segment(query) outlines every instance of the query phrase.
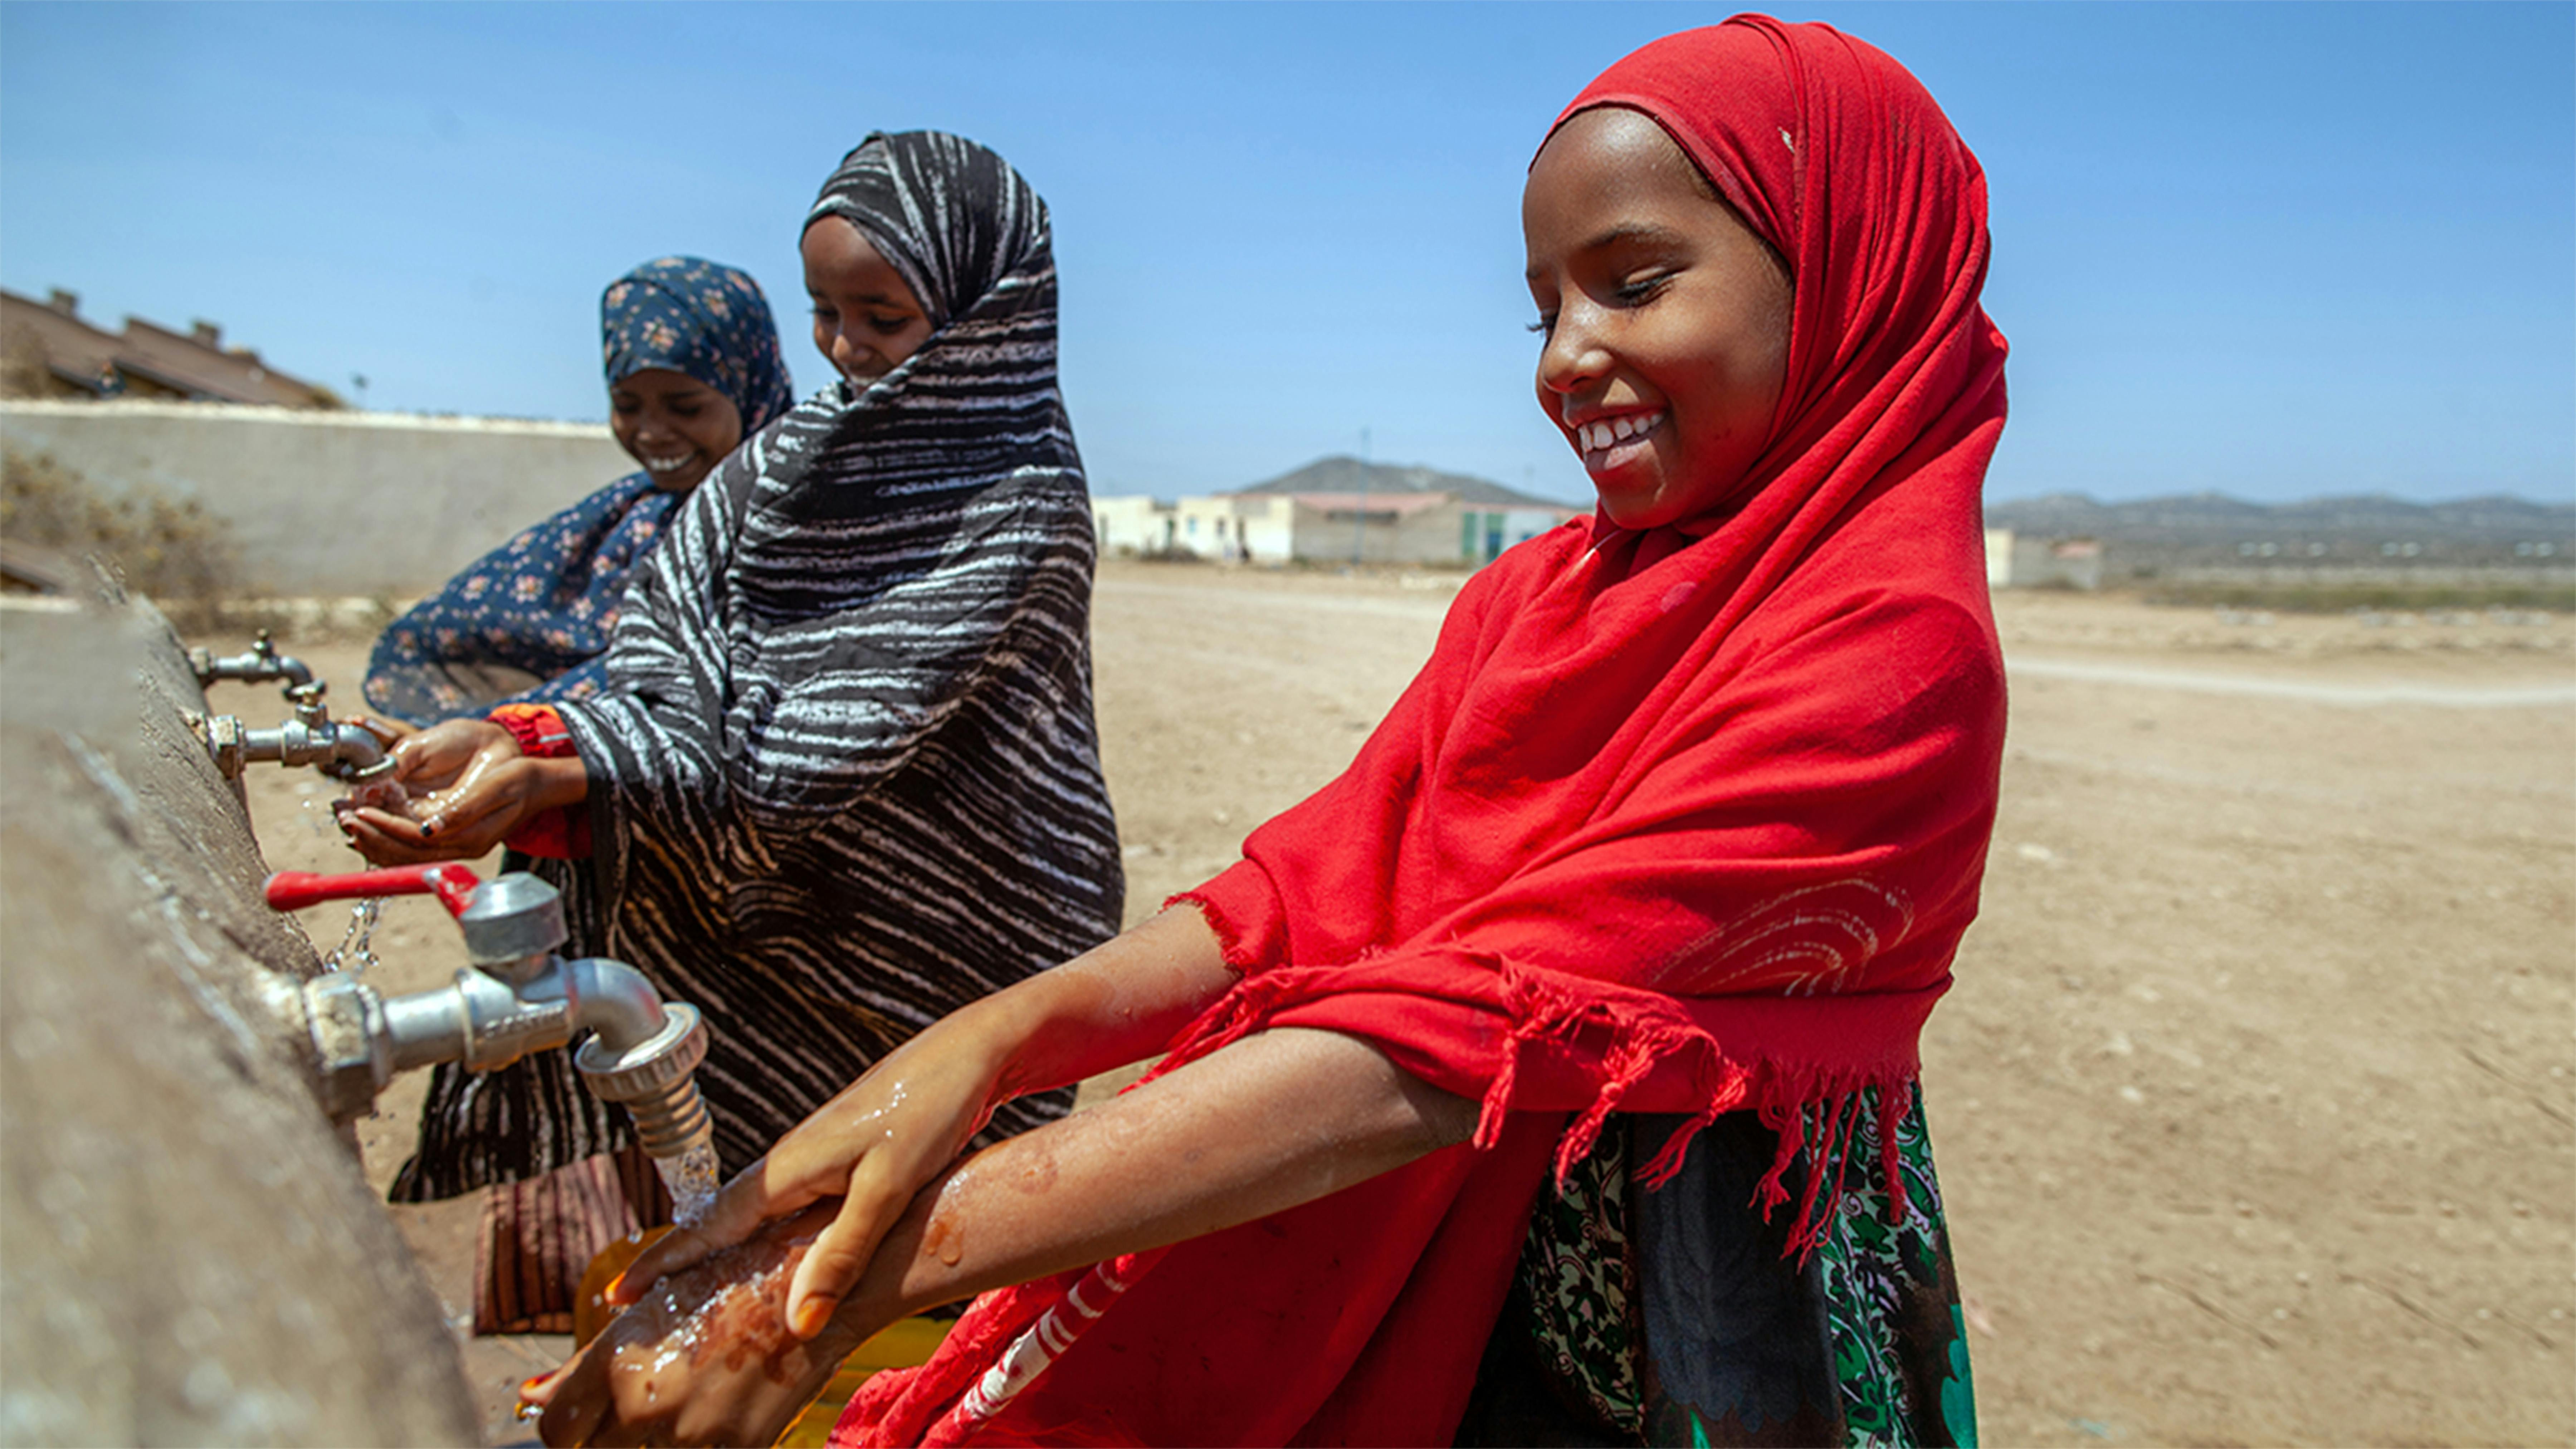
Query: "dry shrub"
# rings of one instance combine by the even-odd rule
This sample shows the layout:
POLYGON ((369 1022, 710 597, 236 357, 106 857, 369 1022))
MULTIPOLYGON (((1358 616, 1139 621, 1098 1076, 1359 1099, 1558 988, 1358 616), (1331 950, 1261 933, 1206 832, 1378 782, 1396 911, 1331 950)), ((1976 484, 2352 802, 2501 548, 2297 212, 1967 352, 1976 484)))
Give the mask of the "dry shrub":
POLYGON ((176 499, 148 485, 133 486, 112 499, 104 496, 80 473, 43 454, 30 458, 14 449, 0 450, 0 537, 69 554, 97 556, 122 576, 127 588, 150 596, 183 630, 210 622, 220 602, 232 592, 236 552, 228 525, 192 500, 176 499))
POLYGON ((2563 613, 2576 611, 2576 578, 2562 578, 2554 582, 2529 582, 2510 578, 2455 583, 2425 584, 2309 582, 2270 584, 2174 582, 2140 589, 2138 596, 2144 603, 2199 608, 2212 607, 2259 608, 2288 613, 2330 614, 2363 611, 2483 610, 2488 609, 2541 610, 2563 613))
POLYGON ((0 396, 15 398, 39 398, 54 394, 45 348, 32 329, 19 324, 0 334, 0 396))

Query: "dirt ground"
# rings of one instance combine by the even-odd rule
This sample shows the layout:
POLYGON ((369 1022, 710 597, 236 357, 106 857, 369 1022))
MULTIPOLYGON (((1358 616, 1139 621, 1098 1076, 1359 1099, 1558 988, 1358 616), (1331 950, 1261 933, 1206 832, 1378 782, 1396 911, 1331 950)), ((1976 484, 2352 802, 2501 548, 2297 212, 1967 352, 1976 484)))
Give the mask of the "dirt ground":
MULTIPOLYGON (((2010 593, 1996 601, 2014 684, 2012 730, 1984 908, 1926 1038, 1926 1094, 1966 1295, 1985 1440, 2003 1444, 2560 1444, 2576 1442, 2576 688, 2576 622, 2562 616, 2302 617, 2163 608, 2068 594, 2010 593)), ((1339 576, 1120 563, 1104 568, 1095 610, 1098 706, 1129 872, 1129 918, 1229 863, 1243 832, 1338 769, 1427 654, 1455 576, 1339 576)), ((354 868, 329 825, 327 781, 268 769, 253 780, 252 810, 277 868, 354 868)), ((432 984, 462 964, 450 924, 426 900, 394 901, 374 939, 388 990, 432 984)), ((470 1203, 396 1212, 452 1312, 468 1305, 470 1203)), ((469 1355, 497 1443, 525 1436, 506 1411, 512 1384, 560 1356, 563 1339, 476 1342, 469 1355)), ((399 1084, 364 1134, 370 1177, 382 1184, 407 1151, 420 1084, 399 1084)), ((365 645, 284 639, 352 705, 365 645)), ((284 713, 273 692, 220 685, 215 704, 263 724, 284 713)), ((306 924, 327 950, 346 917, 323 907, 306 924)))

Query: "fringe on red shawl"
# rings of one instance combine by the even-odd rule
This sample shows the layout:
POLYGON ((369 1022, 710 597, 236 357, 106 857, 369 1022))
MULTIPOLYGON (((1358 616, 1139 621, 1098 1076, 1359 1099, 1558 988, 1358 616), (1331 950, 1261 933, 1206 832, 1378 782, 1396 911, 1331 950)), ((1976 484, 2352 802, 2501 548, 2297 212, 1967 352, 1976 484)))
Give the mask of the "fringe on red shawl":
MULTIPOLYGON (((1774 1162, 1757 1185, 1755 1200, 1765 1217, 1793 1199, 1787 1176, 1803 1155, 1810 1165, 1798 1190, 1785 1250, 1804 1258, 1829 1229, 1848 1177, 1860 1091, 1875 1088, 1885 1104, 1910 1087, 1919 1072, 1912 1058, 1856 1068, 1768 1060, 1747 1062, 1729 1053, 1714 1032, 1681 1014, 1627 1009, 1560 976, 1519 969, 1489 952, 1463 953, 1492 971, 1509 1025, 1499 1059, 1482 1094, 1473 1148, 1491 1149, 1511 1111, 1560 1109, 1515 1103, 1535 1055, 1557 1068, 1575 1067, 1586 1080, 1554 1155, 1554 1178, 1560 1193, 1573 1167, 1593 1150, 1609 1119, 1652 1074, 1680 1070, 1696 1107, 1634 1176, 1641 1187, 1660 1188, 1679 1171, 1691 1140, 1722 1115, 1750 1107, 1779 1139, 1774 1162), (1586 1035, 1607 1044, 1587 1048, 1586 1035)), ((1313 973, 1292 969, 1254 972, 1182 1034, 1168 1056, 1141 1080, 1150 1080, 1272 1025, 1275 1017, 1314 989, 1313 973)), ((1908 1209, 1895 1132, 1901 1111, 1877 1112, 1879 1165, 1893 1223, 1908 1209)), ((1165 902, 1196 907, 1218 935, 1229 965, 1238 965, 1229 916, 1194 891, 1165 902)))

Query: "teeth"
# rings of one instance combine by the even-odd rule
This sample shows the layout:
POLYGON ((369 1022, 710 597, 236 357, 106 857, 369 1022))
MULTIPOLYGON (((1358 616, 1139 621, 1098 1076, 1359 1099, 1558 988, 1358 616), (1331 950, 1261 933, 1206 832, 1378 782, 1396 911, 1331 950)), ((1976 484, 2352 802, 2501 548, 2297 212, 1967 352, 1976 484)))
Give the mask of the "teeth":
POLYGON ((1577 439, 1586 452, 1606 451, 1618 443, 1644 437, 1653 432, 1663 421, 1665 414, 1658 412, 1644 415, 1624 415, 1612 421, 1589 423, 1576 428, 1577 439))
POLYGON ((648 470, 659 472, 673 471, 685 465, 692 455, 685 454, 665 459, 648 457, 643 460, 648 470))

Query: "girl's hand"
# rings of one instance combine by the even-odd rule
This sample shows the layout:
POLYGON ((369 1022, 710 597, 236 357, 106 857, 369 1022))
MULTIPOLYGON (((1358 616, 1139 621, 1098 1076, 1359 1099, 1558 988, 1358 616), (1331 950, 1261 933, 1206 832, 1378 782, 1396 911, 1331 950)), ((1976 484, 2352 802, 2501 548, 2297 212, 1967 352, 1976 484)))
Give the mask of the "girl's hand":
POLYGON ((587 781, 577 756, 542 761, 523 757, 513 735, 487 720, 451 720, 401 738, 392 749, 396 779, 412 796, 408 816, 365 805, 340 811, 340 825, 355 849, 377 866, 480 858, 537 813, 585 798, 587 781))
POLYGON ((396 764, 395 777, 416 797, 457 785, 478 762, 519 757, 517 742, 507 729, 488 720, 463 718, 448 720, 398 738, 388 748, 396 764))
POLYGON ((672 1231, 637 1258, 608 1296, 628 1302, 655 1280, 751 1236, 763 1221, 836 1197, 839 1207, 793 1276, 785 1307, 789 1328, 804 1338, 818 1333, 858 1283, 888 1233, 922 1190, 955 1161, 995 1107, 1014 1096, 1062 1085, 1159 1053, 1178 1030, 1234 985, 1218 939, 1196 908, 1165 911, 1065 965, 1041 972, 953 1013, 908 1042, 783 1137, 721 1192, 698 1229, 672 1231))
POLYGON ((947 1017, 907 1043, 789 1132, 726 1186, 696 1229, 676 1228, 641 1254, 607 1293, 612 1302, 633 1302, 654 1291, 656 1279, 685 1270, 756 1235, 767 1221, 836 1198, 836 1206, 816 1209, 816 1229, 782 1296, 783 1324, 801 1340, 821 1334, 866 1269, 886 1233, 922 1188, 955 1162, 992 1113, 1012 1043, 982 1002, 947 1017))
POLYGON ((539 1431, 547 1445, 657 1443, 759 1445, 772 1443, 861 1339, 842 1327, 814 1343, 787 1333, 780 1318, 787 1281, 831 1212, 819 1207, 654 1286, 560 1371, 523 1391, 528 1402, 545 1408, 539 1431))
POLYGON ((366 729, 390 750, 404 739, 420 732, 419 728, 399 720, 364 714, 351 714, 340 717, 340 722, 366 729))

